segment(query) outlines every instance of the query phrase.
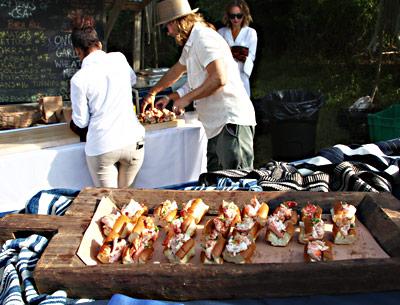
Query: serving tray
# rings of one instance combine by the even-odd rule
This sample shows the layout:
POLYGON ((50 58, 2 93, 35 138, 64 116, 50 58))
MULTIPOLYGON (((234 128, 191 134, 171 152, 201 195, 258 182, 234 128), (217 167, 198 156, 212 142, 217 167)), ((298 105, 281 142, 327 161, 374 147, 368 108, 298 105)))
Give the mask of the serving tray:
POLYGON ((174 120, 160 123, 148 124, 143 124, 143 127, 144 125, 146 131, 160 130, 163 129, 177 127, 181 127, 185 125, 185 120, 181 119, 176 119, 174 120))
MULTIPOLYGON (((66 290, 69 297, 80 298, 106 299, 117 293, 142 298, 182 300, 207 299, 280 297, 321 294, 336 294, 396 290, 400 288, 400 202, 389 193, 368 193, 346 192, 315 193, 311 192, 264 192, 184 191, 88 188, 83 190, 75 200, 65 216, 23 215, 9 215, 0 220, 0 241, 33 233, 43 234, 51 239, 35 270, 34 279, 40 293, 49 293, 61 289, 66 290), (254 263, 241 265, 226 263, 222 265, 203 265, 195 261, 185 265, 180 265, 163 262, 153 262, 143 265, 125 265, 119 264, 86 266, 76 254, 79 245, 100 200, 104 195, 109 197, 120 207, 132 198, 147 205, 150 210, 166 199, 175 199, 179 204, 200 196, 210 207, 209 216, 216 215, 218 207, 223 200, 233 200, 240 208, 255 195, 259 200, 267 201, 271 210, 287 199, 299 202, 299 209, 308 202, 320 205, 326 214, 336 201, 341 200, 357 206, 357 217, 365 231, 373 240, 380 254, 376 256, 364 255, 327 262, 317 263, 308 263, 298 260, 264 262, 256 259, 254 263)), ((191 260, 200 260, 197 256, 191 260)), ((295 239, 290 243, 298 243, 295 239)))

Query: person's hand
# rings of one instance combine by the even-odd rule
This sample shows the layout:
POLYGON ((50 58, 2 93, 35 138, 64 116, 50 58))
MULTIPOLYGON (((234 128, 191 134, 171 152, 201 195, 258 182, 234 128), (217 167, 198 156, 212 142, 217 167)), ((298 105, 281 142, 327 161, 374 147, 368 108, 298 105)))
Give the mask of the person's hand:
POLYGON ((160 109, 164 109, 168 104, 171 99, 168 96, 164 96, 158 100, 155 105, 156 107, 156 108, 160 109))
POLYGON ((182 115, 184 112, 184 108, 190 104, 190 101, 186 101, 185 97, 181 97, 183 98, 176 99, 174 102, 173 107, 172 109, 174 113, 178 115, 182 115))
POLYGON ((151 107, 149 108, 153 109, 154 107, 155 94, 150 93, 145 97, 144 97, 142 106, 141 113, 144 113, 150 104, 151 107))

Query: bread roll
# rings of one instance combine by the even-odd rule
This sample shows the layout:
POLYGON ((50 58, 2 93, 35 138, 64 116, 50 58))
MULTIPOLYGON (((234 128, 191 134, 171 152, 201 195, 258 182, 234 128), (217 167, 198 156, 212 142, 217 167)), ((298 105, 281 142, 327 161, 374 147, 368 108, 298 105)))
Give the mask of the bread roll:
POLYGON ((333 224, 332 235, 333 235, 334 243, 337 244, 350 244, 354 243, 357 239, 357 235, 356 230, 355 228, 349 228, 349 231, 348 229, 347 234, 343 234, 343 231, 335 224, 333 224))
POLYGON ((183 242, 179 249, 175 249, 169 245, 164 249, 164 254, 168 259, 170 262, 175 263, 187 263, 190 259, 190 258, 194 256, 195 252, 195 241, 193 238, 189 238, 189 239, 183 242))
POLYGON ((286 228, 282 233, 283 237, 279 237, 276 233, 270 230, 267 230, 265 238, 266 241, 270 242, 271 245, 276 246, 284 247, 288 245, 288 244, 292 238, 295 230, 295 228, 292 222, 288 221, 284 223, 284 224, 286 228))
POLYGON ((200 222, 203 217, 207 212, 209 208, 209 206, 203 202, 204 201, 200 198, 196 198, 187 202, 183 209, 182 208, 181 214, 184 218, 188 215, 191 215, 195 220, 196 224, 200 223, 200 222))
POLYGON ((254 242, 252 242, 246 249, 240 252, 234 254, 226 249, 224 250, 222 255, 224 260, 232 263, 239 264, 250 263, 253 255, 256 248, 256 246, 254 242))
POLYGON ((304 250, 304 257, 306 262, 312 262, 329 261, 333 260, 333 250, 332 243, 326 240, 316 240, 310 242, 305 245, 304 250))
POLYGON ((167 201, 162 202, 154 211, 155 223, 161 227, 166 227, 176 216, 178 211, 178 207, 175 201, 165 200, 167 201))

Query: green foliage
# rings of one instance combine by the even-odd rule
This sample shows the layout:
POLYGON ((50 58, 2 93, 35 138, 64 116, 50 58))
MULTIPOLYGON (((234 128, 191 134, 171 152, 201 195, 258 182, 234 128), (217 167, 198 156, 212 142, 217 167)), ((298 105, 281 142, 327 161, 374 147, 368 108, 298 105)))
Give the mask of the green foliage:
POLYGON ((133 33, 133 24, 132 17, 133 15, 131 11, 121 11, 121 12, 114 26, 109 38, 107 48, 109 52, 116 51, 123 51, 127 58, 131 63, 132 59, 132 55, 133 33))
POLYGON ((226 0, 211 1, 209 0, 199 0, 193 2, 197 2, 191 7, 198 7, 200 12, 203 14, 207 21, 208 21, 215 24, 219 22, 222 18, 224 11, 225 5, 230 1, 226 0))
POLYGON ((289 20, 290 26, 290 40, 293 44, 292 49, 297 50, 303 53, 312 53, 323 54, 327 56, 348 56, 359 52, 365 49, 371 37, 373 29, 377 0, 309 0, 307 1, 296 1, 291 8, 289 20))
MULTIPOLYGON (((365 49, 372 35, 376 18, 377 5, 379 0, 306 0, 302 1, 288 0, 265 0, 261 1, 253 0, 247 0, 254 20, 253 26, 258 32, 261 43, 260 47, 276 54, 289 53, 295 53, 308 56, 318 54, 329 56, 344 56, 353 55, 365 49)), ((219 1, 211 0, 199 0, 193 2, 205 16, 208 21, 218 24, 222 17, 225 6, 228 0, 219 1)))
MULTIPOLYGON (((301 89, 313 92, 321 92, 325 98, 325 104, 320 111, 317 129, 316 150, 338 144, 348 144, 357 143, 357 139, 353 138, 349 130, 340 125, 339 118, 342 111, 354 103, 359 97, 364 96, 369 92, 374 76, 375 65, 367 63, 349 63, 344 61, 320 59, 316 58, 299 60, 288 55, 271 60, 272 55, 260 58, 258 70, 251 78, 252 91, 254 98, 261 98, 273 90, 301 89)), ((400 102, 400 77, 397 64, 386 64, 382 67, 384 72, 377 97, 379 107, 384 108, 394 103, 400 102)), ((270 160, 272 154, 270 136, 259 132, 255 138, 255 167, 260 167, 270 160)), ((352 128, 357 130, 357 125, 352 128)))

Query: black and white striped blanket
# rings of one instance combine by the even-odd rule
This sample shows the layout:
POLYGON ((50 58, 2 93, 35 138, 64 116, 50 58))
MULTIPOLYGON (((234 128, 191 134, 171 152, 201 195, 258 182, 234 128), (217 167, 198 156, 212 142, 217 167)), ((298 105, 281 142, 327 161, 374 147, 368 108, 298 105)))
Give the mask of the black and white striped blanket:
POLYGON ((2 247, 0 254, 0 268, 4 267, 0 288, 0 304, 15 305, 30 304, 51 305, 61 305, 85 303, 90 300, 78 300, 68 299, 65 291, 59 290, 50 295, 44 294, 38 294, 33 279, 33 271, 43 251, 47 245, 48 241, 45 237, 34 234, 27 238, 21 238, 7 241, 2 247))
POLYGON ((400 138, 387 141, 378 142, 374 144, 354 145, 349 146, 343 145, 337 145, 322 150, 313 158, 290 163, 271 161, 263 168, 250 170, 225 170, 202 174, 199 179, 199 185, 206 187, 218 185, 220 179, 229 178, 235 181, 242 179, 256 179, 264 191, 318 191, 322 192, 335 191, 393 192, 400 182, 399 168, 400 156, 400 138))
MULTIPOLYGON (((91 300, 82 299, 80 300, 69 299, 65 291, 59 290, 50 295, 46 294, 39 294, 36 289, 33 277, 33 271, 41 255, 48 243, 47 238, 34 234, 26 238, 20 238, 6 241, 0 250, 0 268, 3 272, 0 283, 0 304, 15 305, 31 304, 46 305, 50 305, 85 304, 91 300)), ((79 191, 66 189, 53 189, 39 192, 29 200, 25 209, 24 213, 34 214, 63 215, 79 191)))

